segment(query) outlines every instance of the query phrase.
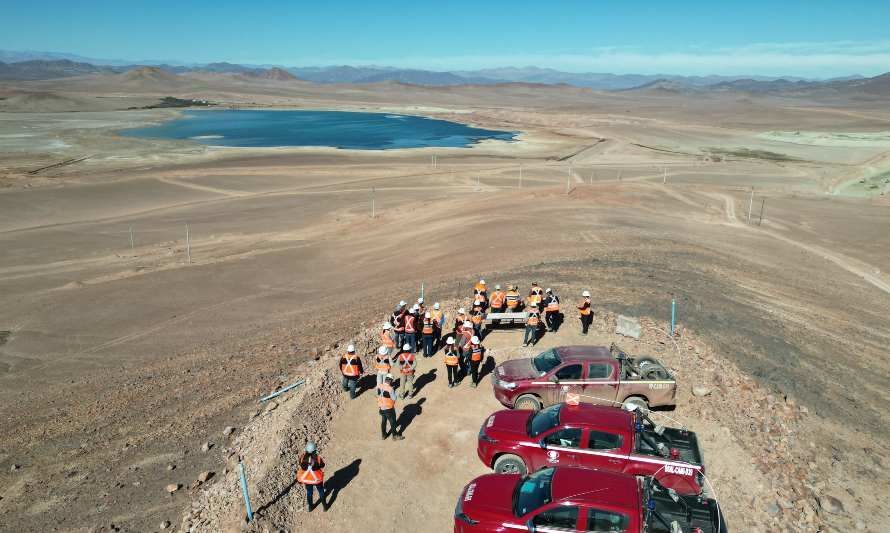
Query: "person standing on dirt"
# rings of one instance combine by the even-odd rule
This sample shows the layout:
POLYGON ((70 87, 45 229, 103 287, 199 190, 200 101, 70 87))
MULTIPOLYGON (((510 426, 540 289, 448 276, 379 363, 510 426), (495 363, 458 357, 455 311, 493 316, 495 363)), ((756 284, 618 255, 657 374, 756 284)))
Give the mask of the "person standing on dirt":
POLYGON ((348 345, 346 354, 342 356, 339 364, 342 376, 342 386, 344 391, 349 391, 350 399, 355 399, 358 383, 364 372, 361 359, 355 352, 355 345, 348 345))
POLYGON ((560 306, 560 301, 557 295, 549 288, 545 289, 545 297, 543 301, 545 324, 547 328, 547 331, 556 332, 559 326, 560 306))
POLYGON ((585 290, 582 293, 582 301, 577 307, 579 311, 580 319, 582 327, 582 335, 588 335, 588 329, 592 322, 593 316, 591 305, 591 296, 589 291, 585 290))
POLYGON ((532 282, 531 289, 529 295, 527 298, 527 305, 535 304, 539 306, 539 308, 543 298, 543 292, 537 282, 532 282))
POLYGON ((375 357, 374 365, 376 372, 376 383, 379 385, 384 382, 386 376, 391 372, 393 356, 390 351, 386 346, 379 346, 377 355, 375 357))
POLYGON ((509 312, 514 312, 520 310, 521 296, 516 285, 512 285, 508 286, 508 290, 505 297, 506 307, 509 312))
POLYGON ((464 323, 467 319, 466 310, 462 307, 457 310, 454 322, 454 326, 452 329, 456 335, 462 327, 464 323))
POLYGON ((417 304, 411 308, 410 312, 405 313, 403 319, 404 337, 403 335, 402 346, 411 346, 410 350, 412 353, 416 351, 417 343, 416 333, 418 325, 418 318, 416 314, 418 308, 417 304))
POLYGON ((432 357, 436 349, 435 342, 435 335, 436 327, 433 320, 431 312, 425 312, 421 331, 422 335, 422 341, 424 357, 432 357))
POLYGON ((506 293, 501 290, 501 285, 495 285, 495 289, 491 294, 489 303, 490 305, 490 310, 495 313, 500 313, 505 310, 506 300, 506 293))
POLYGON ((471 385, 474 389, 478 386, 479 380, 479 369, 484 358, 485 350, 478 336, 473 336, 466 351, 468 354, 472 380, 471 385))
POLYGON ((393 327, 395 345, 400 346, 404 343, 405 327, 404 321, 408 310, 401 303, 395 310, 391 316, 390 321, 393 327))
POLYGON ((441 306, 439 302, 434 302, 433 309, 430 313, 434 326, 434 349, 437 350, 441 345, 442 331, 446 322, 446 314, 441 310, 441 306))
POLYGON ((389 354, 394 357, 396 353, 396 336, 394 332, 392 324, 389 322, 383 322, 381 334, 381 345, 385 347, 389 350, 389 354))
POLYGON ((455 339, 452 337, 447 337, 446 344, 444 351, 444 362, 446 366, 448 382, 448 387, 451 388, 457 386, 460 380, 460 353, 455 343, 455 339))
POLYGON ((386 440, 391 434, 394 440, 402 440, 404 437, 397 431, 396 426, 397 422, 395 409, 396 399, 396 394, 393 388, 394 377, 390 374, 387 374, 383 382, 377 385, 376 390, 376 394, 379 411, 381 418, 381 432, 382 440, 386 440), (389 424, 389 430, 386 429, 389 424))
POLYGON ((328 505, 325 500, 324 479, 324 470, 325 464, 323 460, 319 455, 315 443, 311 441, 305 446, 305 451, 300 457, 298 461, 298 468, 296 476, 297 482, 305 486, 306 490, 306 508, 307 512, 311 512, 316 505, 312 504, 314 490, 317 489, 319 494, 319 503, 321 503, 324 511, 328 511, 328 505))
POLYGON ((401 375, 401 399, 412 397, 414 392, 413 387, 416 370, 416 358, 411 345, 406 343, 403 347, 402 351, 399 355, 397 360, 401 375))
POLYGON ((528 315, 526 319, 526 325, 524 337, 524 346, 527 346, 536 344, 538 339, 538 330, 540 323, 540 314, 538 310, 537 305, 533 303, 529 305, 528 315))
POLYGON ((482 327, 484 320, 485 311, 483 302, 480 300, 476 300, 470 312, 470 320, 473 326, 474 335, 482 337, 482 327))

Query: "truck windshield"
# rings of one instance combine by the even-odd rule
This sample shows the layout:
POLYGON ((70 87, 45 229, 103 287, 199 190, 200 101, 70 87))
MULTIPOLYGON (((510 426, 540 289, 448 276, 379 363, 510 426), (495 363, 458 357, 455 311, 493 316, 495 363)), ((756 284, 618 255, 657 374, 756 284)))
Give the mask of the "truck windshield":
POLYGON ((551 502, 551 484, 554 468, 546 468, 523 478, 518 484, 513 496, 513 508, 515 516, 520 517, 551 502))
POLYGON ((562 404, 557 404, 536 412, 530 417, 527 426, 527 432, 530 437, 535 437, 559 424, 559 414, 562 404))
POLYGON ((546 373, 561 363, 561 361, 556 353, 552 348, 534 357, 532 361, 534 368, 542 374, 546 373))

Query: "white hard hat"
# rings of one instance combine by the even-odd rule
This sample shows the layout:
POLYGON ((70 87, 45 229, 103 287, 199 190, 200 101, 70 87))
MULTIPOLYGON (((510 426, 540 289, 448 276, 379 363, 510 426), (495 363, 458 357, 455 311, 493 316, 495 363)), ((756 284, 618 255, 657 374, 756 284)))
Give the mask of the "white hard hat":
POLYGON ((501 290, 501 286, 500 284, 496 284, 495 287, 496 290, 501 290))
POLYGON ((536 303, 531 303, 533 304, 530 304, 531 309, 532 308, 536 308, 538 307, 536 303))
POLYGON ((550 293, 552 292, 552 289, 551 288, 547 288, 546 287, 545 292, 550 293))
POLYGON ((590 295, 590 292, 586 290, 582 291, 582 296, 587 297, 591 296, 590 295))
POLYGON ((480 341, 481 340, 477 337, 479 336, 473 336, 471 339, 471 343, 474 344, 478 344, 480 341))
POLYGON ((352 344, 351 344, 347 346, 347 352, 352 353, 356 352, 355 351, 355 346, 352 344))
POLYGON ((469 321, 464 321, 463 326, 463 327, 468 328, 472 327, 472 323, 469 321))
POLYGON ((408 304, 407 303, 407 302, 403 300, 402 300, 399 302, 399 306, 402 307, 408 304))
POLYGON ((402 349, 406 351, 412 350, 411 349, 411 345, 407 343, 404 343, 402 349))
POLYGON ((412 310, 416 310, 415 311, 419 309, 419 305, 415 304, 412 306, 412 310))
POLYGON ((479 284, 483 285, 487 284, 486 283, 484 279, 480 279, 479 284))
POLYGON ((382 327, 383 327, 384 330, 388 330, 392 328, 392 326, 389 322, 385 322, 382 327))
POLYGON ((440 309, 440 305, 439 302, 435 302, 433 307, 435 310, 439 310, 440 309))
POLYGON ((427 311, 426 313, 425 311, 424 317, 428 319, 431 318, 431 313, 427 311))
POLYGON ((448 345, 452 345, 455 343, 455 339, 452 337, 448 337, 446 341, 447 346, 448 345))
POLYGON ((389 353, 389 349, 388 348, 384 346, 380 346, 378 349, 378 354, 381 355, 386 355, 389 353))
POLYGON ((474 306, 478 306, 482 304, 482 302, 481 300, 477 300, 474 302, 474 306))
POLYGON ((462 307, 458 309, 458 314, 464 314, 465 312, 465 308, 462 307))
POLYGON ((313 453, 317 450, 316 444, 312 441, 308 441, 305 447, 305 451, 309 453, 313 453))
POLYGON ((418 304, 420 304, 424 303, 424 299, 425 298, 421 297, 417 299, 418 304))
POLYGON ((392 374, 388 373, 387 373, 385 377, 385 380, 391 381, 394 380, 394 376, 392 374))

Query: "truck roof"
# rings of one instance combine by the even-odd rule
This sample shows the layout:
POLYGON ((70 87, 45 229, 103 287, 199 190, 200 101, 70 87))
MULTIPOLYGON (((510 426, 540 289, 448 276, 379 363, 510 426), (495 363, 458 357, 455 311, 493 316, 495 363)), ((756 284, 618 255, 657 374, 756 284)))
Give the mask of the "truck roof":
POLYGON ((575 405, 566 404, 561 408, 559 418, 560 424, 591 425, 604 428, 627 430, 632 428, 634 421, 633 413, 620 408, 582 403, 575 405))
POLYGON ((555 469, 554 475, 551 487, 553 501, 570 500, 595 506, 599 504, 632 509, 639 507, 640 496, 637 481, 634 476, 621 473, 573 467, 560 467, 555 469))
POLYGON ((615 360, 608 347, 601 346, 577 345, 575 346, 563 346, 554 348, 554 350, 560 358, 565 361, 574 360, 615 360))

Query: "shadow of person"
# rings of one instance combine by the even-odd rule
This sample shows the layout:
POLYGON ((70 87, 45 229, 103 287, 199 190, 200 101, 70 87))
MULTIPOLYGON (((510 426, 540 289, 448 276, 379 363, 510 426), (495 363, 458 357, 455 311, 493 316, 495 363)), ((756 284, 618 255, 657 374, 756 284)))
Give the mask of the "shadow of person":
POLYGON ((493 356, 488 356, 483 364, 480 369, 479 376, 479 382, 483 379, 493 371, 496 365, 495 361, 493 356))
POLYGON ((261 506, 257 508, 254 512, 256 515, 260 516, 264 515, 265 511, 272 507, 276 504, 290 492, 297 483, 294 475, 292 480, 289 485, 277 494, 272 500, 261 506))
POLYGON ((424 386, 436 380, 437 369, 433 368, 428 371, 417 378, 414 383, 414 396, 417 396, 421 391, 424 386))
POLYGON ((329 509, 336 500, 339 494, 359 473, 360 467, 362 460, 360 458, 354 460, 348 465, 337 470, 324 484, 326 495, 326 504, 329 509))
POLYGON ((404 407, 398 418, 397 423, 398 431, 400 434, 404 434, 405 429, 411 424, 414 419, 422 413, 422 406, 425 402, 427 398, 422 398, 417 401, 404 407))
POLYGON ((356 396, 357 398, 362 395, 365 391, 372 390, 376 387, 376 374, 366 374, 360 378, 356 392, 356 396))

